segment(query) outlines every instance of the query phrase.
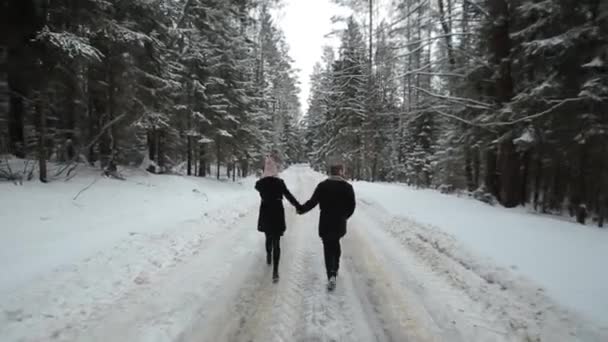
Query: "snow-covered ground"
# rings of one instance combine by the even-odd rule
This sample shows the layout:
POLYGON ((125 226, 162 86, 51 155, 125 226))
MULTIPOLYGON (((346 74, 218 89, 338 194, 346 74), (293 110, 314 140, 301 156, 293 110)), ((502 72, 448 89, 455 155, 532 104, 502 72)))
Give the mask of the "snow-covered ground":
MULTIPOLYGON (((428 214, 422 206, 419 211, 405 211, 408 203, 391 195, 409 192, 422 203, 428 195, 446 201, 443 196, 390 185, 356 183, 359 205, 343 244, 343 260, 336 292, 326 293, 321 244, 317 236, 318 211, 299 217, 286 202, 288 230, 282 241, 281 279, 277 285, 271 282, 270 269, 264 262, 263 236, 256 231, 258 197, 253 188, 253 178, 234 183, 175 176, 155 176, 133 171, 125 182, 103 178, 73 200, 76 193, 96 180, 97 175, 84 172, 69 182, 56 182, 44 185, 32 181, 21 187, 0 183, 0 265, 4 270, 0 279, 0 341, 464 341, 603 341, 608 339, 608 331, 598 326, 602 317, 582 318, 568 309, 562 298, 538 288, 535 277, 522 277, 524 265, 501 267, 502 260, 484 258, 489 255, 476 246, 488 240, 470 241, 431 219, 449 210, 428 214), (439 229, 424 223, 436 223, 439 229)), ((306 200, 322 176, 301 165, 286 171, 283 178, 299 200, 306 200)), ((461 205, 459 210, 496 210, 471 201, 461 205)), ((546 224, 552 219, 523 215, 523 219, 539 219, 546 224)), ((600 272, 587 282, 590 286, 599 281, 600 272)), ((551 248, 545 243, 537 246, 540 251, 551 248)), ((498 213, 494 222, 505 219, 498 213)))
MULTIPOLYGON (((418 190, 403 185, 359 183, 357 187, 359 198, 368 203, 375 203, 383 207, 390 215, 432 226, 425 229, 430 232, 439 230, 450 235, 456 239, 454 243, 460 243, 482 260, 489 258, 488 263, 498 265, 514 274, 527 278, 546 290, 548 295, 563 304, 608 327, 608 272, 603 271, 608 257, 608 229, 583 226, 554 217, 532 214, 520 209, 508 209, 490 206, 471 199, 446 195, 430 190, 418 190)), ((399 230, 393 227, 392 232, 398 235, 399 230)), ((453 242, 441 242, 442 246, 453 242)))

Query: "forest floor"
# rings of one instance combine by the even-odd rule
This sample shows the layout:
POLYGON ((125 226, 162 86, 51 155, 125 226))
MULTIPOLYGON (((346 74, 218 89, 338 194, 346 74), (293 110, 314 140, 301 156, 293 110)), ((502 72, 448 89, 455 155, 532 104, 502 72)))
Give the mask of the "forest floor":
MULTIPOLYGON (((535 341, 608 341, 606 274, 602 268, 590 269, 606 259, 606 236, 605 232, 519 211, 506 210, 429 191, 418 191, 399 185, 354 183, 359 204, 343 243, 343 258, 336 291, 327 293, 321 242, 317 236, 318 209, 303 217, 286 208, 288 229, 283 239, 279 283, 271 283, 271 270, 265 263, 263 236, 255 230, 259 200, 250 177, 237 183, 178 176, 158 176, 134 172, 124 182, 83 173, 68 182, 9 184, 0 184, 0 318, 1 341, 535 341), (75 197, 85 187, 95 182, 89 189, 75 197), (551 283, 563 279, 569 285, 551 283)), ((304 202, 322 176, 301 165, 285 171, 284 178, 298 199, 304 202)))

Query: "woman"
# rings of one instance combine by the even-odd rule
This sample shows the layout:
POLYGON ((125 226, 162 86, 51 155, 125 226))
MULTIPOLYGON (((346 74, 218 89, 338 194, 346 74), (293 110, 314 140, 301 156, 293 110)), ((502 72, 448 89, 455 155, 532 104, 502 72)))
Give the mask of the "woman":
POLYGON ((273 264, 273 281, 277 282, 279 278, 278 269, 280 254, 280 238, 286 229, 284 209, 282 201, 284 196, 295 208, 300 208, 300 204, 288 190, 283 180, 278 177, 277 165, 272 158, 267 157, 265 161, 264 172, 261 179, 256 182, 255 189, 260 193, 261 201, 258 223, 258 230, 265 233, 266 237, 267 265, 273 264))

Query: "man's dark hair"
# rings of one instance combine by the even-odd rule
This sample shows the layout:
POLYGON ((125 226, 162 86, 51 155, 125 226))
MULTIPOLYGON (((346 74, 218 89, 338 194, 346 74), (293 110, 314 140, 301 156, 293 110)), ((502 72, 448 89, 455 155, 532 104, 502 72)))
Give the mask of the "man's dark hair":
POLYGON ((334 165, 331 165, 330 168, 330 175, 333 176, 337 176, 341 175, 343 170, 343 166, 338 164, 334 165))

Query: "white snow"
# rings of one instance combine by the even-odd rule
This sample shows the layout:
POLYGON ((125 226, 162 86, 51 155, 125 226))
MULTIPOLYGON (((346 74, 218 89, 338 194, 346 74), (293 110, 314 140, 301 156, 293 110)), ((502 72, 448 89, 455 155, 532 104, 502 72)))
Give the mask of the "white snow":
MULTIPOLYGON (((262 235, 256 229, 259 196, 253 189, 253 177, 236 183, 180 176, 152 175, 137 170, 125 172, 126 181, 99 178, 98 171, 83 169, 71 182, 57 181, 45 185, 26 181, 23 186, 0 182, 0 267, 0 334, 2 341, 322 341, 519 341, 526 340, 561 341, 605 341, 608 333, 562 307, 562 298, 546 285, 550 297, 536 285, 539 277, 527 277, 533 271, 543 277, 570 271, 573 278, 565 286, 602 289, 602 275, 574 269, 573 263, 593 252, 599 257, 583 265, 598 265, 603 253, 576 236, 584 229, 544 217, 493 208, 474 202, 394 185, 357 183, 358 207, 342 245, 342 259, 336 292, 326 293, 322 245, 317 235, 318 209, 301 217, 286 203, 287 232, 282 239, 281 280, 273 285, 265 258, 262 235), (566 231, 572 247, 565 251, 573 261, 555 251, 566 231), (543 225, 558 225, 548 231, 532 233, 543 225), (536 244, 536 256, 529 250, 541 234, 544 240, 536 244), (482 225, 472 213, 493 224, 482 225), (521 249, 521 256, 509 250, 515 245, 521 249), (512 228, 511 221, 531 225, 512 228), (74 199, 75 195, 88 185, 92 186, 74 199), (439 228, 422 224, 435 222, 439 228)), ((299 201, 305 201, 323 176, 300 164, 282 173, 287 185, 299 201)), ((602 245, 604 235, 598 233, 596 245, 602 245)), ((598 292, 598 306, 605 298, 598 292)))
POLYGON ((604 65, 604 63, 602 59, 598 56, 588 63, 582 65, 582 67, 592 68, 595 67, 603 67, 604 65))
POLYGON ((534 133, 532 129, 528 128, 529 129, 524 130, 521 135, 517 138, 513 139, 513 143, 516 145, 528 145, 534 142, 535 140, 534 133))
POLYGON ((3 269, 0 276, 0 332, 7 322, 22 321, 28 318, 33 322, 46 320, 51 321, 66 315, 85 315, 94 305, 111 301, 127 292, 135 285, 145 283, 153 273, 179 263, 183 252, 189 252, 220 227, 239 218, 242 214, 234 204, 240 203, 246 207, 257 199, 252 190, 252 178, 239 183, 220 182, 204 179, 166 175, 158 176, 136 171, 127 172, 127 181, 122 181, 102 177, 99 172, 86 169, 69 182, 59 181, 43 184, 35 181, 19 186, 9 183, 0 183, 0 264, 3 269), (91 187, 73 199, 82 189, 90 185, 91 187))
POLYGON ((605 262, 608 258, 608 230, 587 227, 545 216, 535 215, 520 209, 508 209, 490 206, 471 199, 446 195, 430 190, 417 190, 403 185, 373 184, 360 182, 355 185, 359 199, 378 205, 393 215, 406 218, 434 226, 453 237, 478 256, 522 276, 543 287, 551 297, 560 303, 577 311, 604 326, 608 326, 608 274, 605 270, 605 262))

